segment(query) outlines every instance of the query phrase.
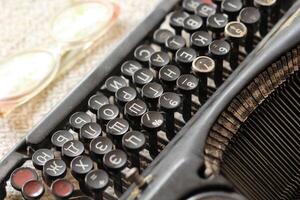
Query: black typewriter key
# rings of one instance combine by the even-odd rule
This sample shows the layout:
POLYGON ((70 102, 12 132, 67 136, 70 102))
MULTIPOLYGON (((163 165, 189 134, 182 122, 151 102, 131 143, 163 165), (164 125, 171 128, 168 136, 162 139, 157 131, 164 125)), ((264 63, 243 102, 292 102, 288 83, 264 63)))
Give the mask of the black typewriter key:
POLYGON ((51 191, 53 195, 54 195, 57 200, 64 200, 69 199, 72 195, 74 191, 74 187, 72 183, 69 180, 65 179, 59 179, 55 181, 51 184, 51 191))
POLYGON ((160 112, 154 111, 149 111, 143 115, 141 119, 142 128, 146 130, 149 138, 149 152, 152 158, 155 158, 158 154, 159 153, 158 148, 158 142, 157 138, 158 136, 158 132, 162 127, 164 120, 163 116, 160 112))
POLYGON ((154 78, 154 74, 153 73, 150 69, 144 68, 143 68, 139 70, 134 73, 133 77, 133 81, 136 86, 136 87, 141 88, 148 83, 152 82, 154 78))
POLYGON ((182 36, 176 35, 175 36, 169 37, 167 40, 165 45, 167 50, 171 52, 172 54, 176 53, 177 50, 185 46, 186 45, 186 41, 185 40, 182 36))
POLYGON ((214 60, 209 57, 205 56, 201 56, 197 58, 196 58, 193 63, 192 69, 194 73, 199 79, 199 92, 198 94, 200 103, 203 104, 204 104, 207 99, 207 94, 208 78, 208 74, 212 72, 213 71, 215 67, 215 63, 214 60))
POLYGON ((254 5, 259 8, 261 16, 259 31, 260 31, 260 34, 263 38, 268 32, 268 26, 269 18, 271 14, 272 9, 275 5, 276 4, 276 0, 254 0, 254 5))
POLYGON ((179 68, 176 66, 172 65, 168 65, 160 69, 159 74, 159 79, 163 86, 165 92, 166 91, 173 91, 176 84, 176 80, 177 80, 181 73, 179 68))
POLYGON ((72 159, 83 154, 85 149, 83 143, 77 140, 72 140, 67 142, 63 145, 61 153, 62 153, 62 157, 67 163, 71 162, 72 159))
POLYGON ((227 41, 223 40, 216 40, 212 42, 209 47, 209 52, 213 59, 214 59, 215 63, 214 80, 217 87, 219 87, 223 82, 223 63, 224 59, 226 59, 229 54, 231 48, 229 43, 227 41))
POLYGON ((69 141, 74 140, 74 136, 68 131, 64 130, 60 130, 56 132, 52 135, 51 140, 52 145, 58 150, 60 150, 62 148, 63 144, 69 141))
POLYGON ((71 161, 71 162, 70 166, 72 175, 79 181, 82 182, 84 179, 86 174, 90 172, 94 167, 93 162, 90 157, 84 156, 79 156, 75 158, 71 161))
POLYGON ((57 179, 62 178, 66 175, 67 171, 67 167, 65 162, 63 160, 59 159, 52 159, 48 161, 47 161, 44 166, 43 169, 43 177, 47 184, 51 184, 51 182, 57 179))
POLYGON ((235 21, 228 23, 225 28, 225 36, 231 43, 231 49, 232 47, 230 58, 230 65, 233 70, 237 68, 239 63, 238 62, 239 48, 241 40, 247 35, 247 28, 243 23, 235 21))
POLYGON ((205 24, 206 25, 207 18, 212 15, 216 13, 216 9, 214 5, 212 4, 207 3, 203 3, 201 4, 196 8, 195 13, 196 15, 200 16, 203 20, 203 21, 205 24))
POLYGON ((119 107, 114 104, 108 104, 101 107, 98 112, 97 117, 98 122, 102 125, 102 129, 104 130, 106 129, 106 125, 109 121, 118 117, 119 115, 119 107))
POLYGON ((175 59, 176 63, 180 66, 182 73, 190 73, 191 67, 193 61, 197 56, 197 54, 195 50, 191 48, 190 48, 185 47, 178 50, 175 55, 175 59))
POLYGON ((129 159, 131 163, 131 166, 136 167, 139 169, 140 169, 140 159, 139 152, 144 149, 145 143, 146 145, 146 140, 144 134, 138 131, 131 131, 129 132, 128 132, 123 136, 122 141, 123 149, 125 149, 129 156, 128 160, 129 159))
POLYGON ((37 180, 32 180, 27 182, 26 182, 22 188, 22 195, 25 200, 36 200, 41 199, 45 191, 44 186, 42 182, 37 180))
POLYGON ((54 159, 54 154, 51 150, 47 149, 40 149, 36 151, 35 151, 32 156, 32 161, 35 168, 39 170, 42 170, 45 163, 49 160, 54 159))
POLYGON ((158 99, 163 93, 163 89, 162 85, 158 83, 153 82, 145 85, 144 86, 142 89, 142 98, 144 99, 150 110, 156 110, 157 108, 158 99))
POLYGON ((227 15, 226 15, 222 13, 216 13, 216 14, 209 16, 207 20, 207 28, 212 31, 213 35, 213 38, 220 38, 222 33, 224 32, 224 29, 227 23, 228 23, 228 19, 227 15))
POLYGON ((104 170, 100 169, 96 169, 92 171, 91 171, 86 175, 85 179, 85 183, 87 187, 94 195, 94 199, 97 200, 102 200, 103 198, 102 192, 108 187, 109 183, 109 175, 104 170))
POLYGON ((198 31, 194 33, 193 33, 190 39, 191 47, 197 51, 199 55, 205 55, 208 49, 208 47, 212 40, 212 35, 205 31, 198 31))
POLYGON ((138 62, 134 60, 127 60, 129 61, 125 61, 122 65, 121 68, 121 72, 123 76, 130 80, 131 80, 134 73, 138 70, 142 68, 142 65, 138 62))
POLYGON ((104 155, 113 149, 113 144, 111 140, 109 138, 100 136, 100 137, 93 139, 90 144, 90 150, 91 158, 101 166, 103 158, 104 155))
POLYGON ((188 17, 190 15, 186 12, 182 11, 176 11, 172 13, 170 17, 170 21, 169 23, 171 27, 175 30, 176 34, 180 35, 181 33, 181 31, 183 27, 183 23, 184 19, 188 17))
POLYGON ((198 79, 194 76, 190 74, 183 74, 185 75, 181 75, 177 80, 177 86, 181 94, 183 94, 183 108, 182 110, 183 114, 183 118, 186 122, 191 118, 192 114, 192 99, 191 101, 192 94, 196 89, 198 85, 198 79))
POLYGON ((147 110, 147 106, 145 102, 139 99, 136 99, 132 101, 127 103, 125 106, 124 111, 124 113, 126 117, 129 121, 133 129, 139 129, 140 127, 140 120, 142 116, 147 110))
POLYGON ((106 132, 108 135, 110 137, 117 148, 121 148, 122 146, 122 139, 123 135, 130 129, 128 121, 122 118, 117 118, 108 122, 108 123, 106 127, 106 132))
POLYGON ((202 3, 198 0, 184 0, 182 3, 182 7, 183 7, 186 12, 187 10, 187 12, 192 14, 193 12, 194 14, 195 9, 202 3))
POLYGON ((100 108, 101 107, 104 105, 109 103, 109 101, 107 97, 103 94, 102 93, 98 93, 90 97, 90 99, 88 101, 88 107, 91 112, 95 114, 97 114, 97 112, 100 108))
POLYGON ((154 32, 153 37, 153 42, 159 45, 163 46, 168 38, 174 35, 170 30, 166 29, 158 29, 154 32))
POLYGON ((149 62, 149 67, 157 71, 158 72, 162 67, 167 65, 168 63, 169 65, 170 59, 170 58, 168 54, 164 52, 160 51, 158 52, 156 52, 151 55, 149 62))
POLYGON ((102 131, 101 126, 98 124, 94 122, 92 122, 84 125, 80 130, 79 137, 82 142, 86 144, 87 144, 93 139, 101 135, 102 131))
POLYGON ((248 31, 247 35, 245 39, 245 49, 249 54, 253 49, 254 47, 253 42, 254 36, 257 31, 258 31, 259 23, 261 17, 260 13, 258 9, 254 7, 247 7, 242 9, 239 15, 239 20, 246 25, 248 31))
POLYGON ((113 150, 104 155, 103 160, 104 167, 111 173, 112 178, 114 181, 114 190, 117 195, 120 195, 123 191, 121 176, 122 177, 121 171, 126 167, 127 160, 127 156, 125 152, 121 150, 117 149, 115 150, 113 150))
POLYGON ((154 50, 151 46, 147 45, 141 45, 139 46, 135 49, 134 54, 135 59, 143 64, 145 65, 143 66, 148 66, 148 62, 150 57, 154 52, 154 50))
POLYGON ((134 100, 137 96, 137 91, 133 88, 128 86, 126 87, 120 88, 115 94, 115 99, 117 103, 119 106, 120 110, 122 110, 125 104, 130 101, 134 100))
POLYGON ((229 21, 234 21, 236 20, 239 13, 243 6, 243 4, 241 0, 223 0, 222 3, 221 8, 224 13, 228 15, 229 19, 229 21))
POLYGON ((22 167, 14 170, 11 174, 10 178, 10 182, 13 188, 19 191, 21 191, 22 187, 24 186, 26 182, 33 180, 38 180, 38 176, 35 170, 31 168, 27 167, 22 167))
POLYGON ((105 85, 106 89, 109 93, 109 95, 113 95, 114 96, 115 94, 120 88, 128 86, 127 85, 127 83, 125 79, 119 76, 113 76, 109 77, 105 82, 105 85))
POLYGON ((200 30, 202 28, 203 22, 202 18, 196 15, 191 15, 186 18, 185 19, 183 23, 183 28, 187 33, 191 34, 196 31, 200 30))
POLYGON ((175 115, 174 117, 175 112, 179 107, 181 103, 181 99, 179 95, 175 93, 171 92, 165 92, 159 99, 159 104, 160 108, 164 113, 165 111, 166 129, 166 135, 169 140, 171 140, 175 135, 175 115))
POLYGON ((91 116, 84 112, 77 112, 72 115, 71 116, 69 119, 69 124, 72 129, 77 132, 83 125, 87 123, 92 122, 92 120, 91 116))

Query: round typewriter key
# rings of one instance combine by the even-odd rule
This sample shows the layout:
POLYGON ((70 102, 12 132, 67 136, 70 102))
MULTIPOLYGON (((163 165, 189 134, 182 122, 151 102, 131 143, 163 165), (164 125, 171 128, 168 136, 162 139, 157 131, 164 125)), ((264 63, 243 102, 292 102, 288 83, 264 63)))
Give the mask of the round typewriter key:
POLYGON ((165 45, 167 49, 168 50, 172 53, 174 53, 179 49, 185 46, 186 45, 186 41, 185 40, 182 36, 176 35, 175 36, 169 37, 167 40, 165 45))
POLYGON ((88 107, 91 112, 95 114, 97 114, 97 111, 104 105, 109 104, 109 100, 108 99, 105 95, 101 93, 98 93, 94 95, 88 100, 88 107))
POLYGON ((207 32, 203 31, 198 31, 194 33, 193 33, 190 40, 191 40, 191 47, 196 50, 197 50, 199 55, 205 55, 205 54, 207 51, 208 47, 212 40, 212 36, 207 32))
POLYGON ((90 172, 93 168, 94 167, 93 162, 89 157, 85 156, 77 156, 79 157, 75 157, 71 162, 70 166, 72 175, 78 180, 81 181, 83 180, 86 174, 90 172))
POLYGON ((103 162, 105 166, 108 170, 113 172, 117 172, 125 168, 127 160, 127 155, 121 150, 117 149, 109 151, 107 154, 105 154, 103 158, 103 162))
POLYGON ((156 44, 160 45, 164 45, 167 39, 175 34, 172 33, 172 32, 166 29, 158 29, 154 32, 153 36, 153 40, 156 44))
POLYGON ((73 185, 69 180, 63 179, 59 179, 55 181, 54 181, 51 186, 51 191, 54 196, 58 199, 69 199, 71 196, 74 190, 74 186, 73 185))
POLYGON ((158 153, 157 133, 161 128, 163 124, 164 120, 163 116, 160 112, 154 111, 149 111, 142 116, 141 120, 142 128, 146 130, 149 137, 149 151, 152 158, 154 158, 158 155, 159 151, 158 153))
POLYGON ((109 104, 102 106, 99 110, 97 115, 97 119, 102 126, 102 127, 105 131, 106 128, 106 125, 109 121, 118 117, 119 115, 119 108, 114 104, 109 104))
POLYGON ((45 192, 44 187, 42 182, 37 180, 33 180, 26 182, 22 188, 22 196, 23 196, 25 200, 35 200, 39 199, 43 196, 44 192, 45 192))
POLYGON ((149 69, 144 68, 142 69, 141 69, 135 72, 133 76, 133 81, 136 86, 140 88, 147 84, 148 82, 149 84, 152 80, 153 82, 154 76, 153 72, 149 69))
POLYGON ((64 130, 60 130, 56 132, 52 135, 51 140, 52 145, 59 150, 60 150, 64 143, 68 142, 69 141, 74 140, 74 136, 68 131, 64 130))
POLYGON ((127 83, 125 79, 119 76, 112 76, 108 78, 105 82, 105 86, 110 95, 115 95, 115 94, 120 88, 128 86, 127 85, 127 83))
POLYGON ((99 164, 103 163, 102 162, 103 156, 107 153, 112 150, 113 146, 113 144, 111 140, 109 138, 100 136, 100 137, 93 139, 90 144, 90 148, 91 158, 99 164))
POLYGON ((181 94, 182 92, 183 96, 183 118, 186 122, 191 118, 192 110, 192 99, 191 101, 192 94, 196 89, 198 85, 198 79, 194 76, 190 74, 183 74, 185 75, 181 75, 177 80, 177 86, 181 94))
POLYGON ((138 62, 134 60, 128 60, 123 63, 121 67, 121 71, 122 75, 130 80, 131 80, 134 73, 138 70, 142 68, 142 65, 138 62))
POLYGON ((14 170, 11 174, 10 178, 10 182, 13 188, 19 191, 20 191, 25 184, 27 182, 33 180, 37 180, 38 178, 38 176, 35 170, 31 168, 26 167, 22 167, 14 170))
POLYGON ((229 43, 227 41, 223 40, 216 40, 212 42, 209 47, 209 52, 212 57, 215 61, 215 65, 214 80, 217 87, 219 87, 223 82, 223 62, 229 54, 231 48, 229 43))
POLYGON ((96 169, 88 173, 85 178, 85 183, 88 189, 94 193, 94 199, 98 200, 102 200, 102 192, 106 189, 109 184, 109 176, 104 170, 100 169, 96 169))
POLYGON ((183 11, 176 11, 172 13, 170 17, 170 22, 169 22, 171 27, 175 30, 176 34, 181 35, 181 31, 183 27, 183 23, 184 19, 188 17, 189 15, 189 14, 183 11))
POLYGON ((232 21, 236 20, 237 17, 239 13, 243 6, 243 4, 241 0, 223 0, 222 3, 221 8, 224 13, 228 15, 229 19, 229 21, 232 21))
POLYGON ((170 60, 170 58, 168 54, 164 52, 160 51, 161 52, 156 52, 151 55, 149 62, 149 67, 157 71, 158 71, 164 66, 168 64, 169 64, 170 60))
POLYGON ((191 15, 187 17, 183 22, 183 28, 186 32, 191 34, 192 33, 200 29, 201 29, 202 25, 203 25, 203 21, 202 18, 196 15, 191 15))
POLYGON ((150 56, 154 53, 154 49, 151 46, 147 45, 141 45, 139 46, 135 49, 134 54, 135 59, 139 61, 147 66, 150 56))
POLYGON ((123 170, 126 166, 127 160, 127 156, 125 152, 121 150, 117 149, 115 150, 113 150, 104 155, 103 160, 104 167, 110 172, 114 181, 114 190, 117 195, 120 195, 123 191, 121 176, 121 170, 123 170))
POLYGON ((245 39, 245 48, 248 53, 250 53, 253 49, 254 48, 253 43, 254 35, 257 31, 259 26, 260 17, 261 19, 260 13, 258 9, 253 7, 247 7, 243 9, 242 9, 239 15, 239 20, 246 25, 248 31, 247 35, 245 39))
POLYGON ((190 73, 191 67, 193 61, 197 56, 197 54, 195 50, 191 48, 190 48, 185 47, 178 50, 175 55, 175 60, 177 64, 181 67, 181 71, 184 73, 190 73))
POLYGON ((247 28, 243 23, 235 21, 228 23, 225 28, 225 36, 231 43, 232 51, 230 58, 230 63, 231 67, 233 70, 237 68, 238 64, 239 47, 240 45, 241 40, 247 35, 247 28))
POLYGON ((108 135, 110 137, 117 148, 121 148, 122 146, 122 139, 123 135, 130 129, 128 121, 122 118, 117 118, 108 122, 108 123, 106 127, 106 132, 108 135))
POLYGON ((67 167, 64 161, 60 159, 52 159, 48 161, 47 161, 44 166, 43 169, 43 174, 44 180, 45 180, 47 184, 49 184, 53 181, 57 179, 62 178, 66 175, 67 171, 67 167))
POLYGON ((166 134, 168 139, 171 140, 175 135, 175 121, 174 114, 175 112, 179 107, 181 103, 181 99, 179 95, 175 93, 171 92, 165 92, 159 99, 159 105, 161 110, 165 112, 166 120, 166 134))
POLYGON ((102 131, 101 126, 98 124, 94 122, 92 122, 84 125, 80 130, 80 135, 79 133, 80 140, 84 143, 88 143, 93 139, 101 135, 102 131))
POLYGON ((194 13, 195 9, 201 4, 201 1, 197 0, 185 0, 182 2, 182 6, 184 9, 185 10, 190 13, 192 13, 190 14, 194 13))
POLYGON ((260 26, 259 28, 261 36, 264 37, 268 32, 268 24, 269 20, 268 19, 270 16, 271 9, 276 5, 276 0, 254 0, 254 5, 259 8, 261 16, 260 26))
POLYGON ((127 151, 129 155, 129 159, 131 162, 131 166, 136 167, 139 169, 140 169, 140 163, 139 152, 144 149, 145 143, 146 145, 146 140, 144 134, 140 133, 142 132, 135 131, 131 131, 129 132, 128 132, 123 136, 122 141, 123 148, 127 151))
POLYGON ((162 95, 163 91, 163 87, 158 83, 152 82, 153 83, 149 83, 142 88, 142 96, 145 101, 148 105, 150 110, 156 110, 157 108, 158 98, 162 95))
POLYGON ((65 143, 62 148, 62 156, 64 160, 68 163, 74 158, 78 156, 83 154, 85 149, 83 143, 77 140, 72 140, 65 143))
POLYGON ((213 38, 220 38, 222 33, 224 32, 224 29, 227 23, 228 23, 228 19, 227 15, 226 15, 222 13, 217 13, 213 15, 212 15, 207 18, 207 28, 213 32, 213 38))
POLYGON ((49 160, 54 159, 54 154, 51 150, 47 149, 40 149, 36 151, 35 151, 32 156, 32 161, 35 168, 39 170, 42 170, 45 163, 49 160))
POLYGON ((199 79, 199 100, 201 104, 204 104, 207 99, 207 85, 208 77, 207 79, 208 74, 212 72, 213 71, 215 67, 215 63, 214 60, 209 57, 205 56, 201 56, 197 58, 196 58, 193 63, 192 68, 193 71, 199 79))
POLYGON ((214 5, 212 4, 207 3, 203 3, 201 4, 196 8, 195 13, 196 15, 200 16, 203 20, 203 21, 205 24, 206 25, 207 18, 212 15, 216 13, 216 9, 214 5))
POLYGON ((176 83, 177 78, 179 77, 181 73, 179 68, 173 65, 168 65, 160 69, 159 74, 159 79, 163 85, 164 90, 167 91, 173 91, 174 88, 176 83))
POLYGON ((143 101, 139 99, 134 99, 136 100, 131 101, 126 104, 124 109, 124 113, 126 117, 129 121, 131 123, 131 127, 134 129, 138 129, 140 126, 139 122, 140 122, 141 117, 147 110, 147 106, 144 101, 143 101))
POLYGON ((128 102, 133 100, 137 97, 137 93, 135 89, 131 87, 127 86, 129 87, 124 87, 119 89, 116 93, 115 95, 115 99, 121 110, 123 109, 124 105, 128 102))
POLYGON ((83 125, 87 123, 92 122, 92 118, 87 113, 83 112, 77 112, 73 114, 69 119, 69 124, 74 131, 78 131, 83 125))

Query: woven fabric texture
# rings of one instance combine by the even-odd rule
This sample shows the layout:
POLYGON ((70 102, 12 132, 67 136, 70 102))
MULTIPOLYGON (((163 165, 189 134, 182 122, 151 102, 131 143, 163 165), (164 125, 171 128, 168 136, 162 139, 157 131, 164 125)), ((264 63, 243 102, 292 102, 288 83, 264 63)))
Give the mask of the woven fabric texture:
MULTIPOLYGON (((117 22, 102 39, 102 41, 98 47, 69 71, 59 77, 42 92, 30 101, 15 110, 5 118, 0 119, 0 159, 12 149, 15 144, 56 105, 81 81, 86 74, 99 64, 116 44, 153 9, 159 0, 151 0, 147 1, 141 0, 115 0, 120 2, 122 10, 119 18, 117 22)), ((1 60, 10 55, 50 44, 51 40, 49 33, 51 19, 59 12, 74 3, 70 0, 0 0, 0 47, 0 58, 1 60)), ((15 192, 8 185, 8 195, 7 199, 21 199, 19 192, 15 192)))

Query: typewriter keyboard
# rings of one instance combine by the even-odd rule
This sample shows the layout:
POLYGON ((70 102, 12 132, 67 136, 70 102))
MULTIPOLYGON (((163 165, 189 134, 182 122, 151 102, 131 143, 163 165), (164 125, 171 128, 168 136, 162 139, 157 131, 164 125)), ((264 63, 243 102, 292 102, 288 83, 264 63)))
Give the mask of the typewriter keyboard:
POLYGON ((165 18, 133 51, 129 53, 126 60, 115 67, 114 73, 110 74, 102 84, 94 87, 96 92, 87 97, 87 101, 83 102, 81 108, 73 113, 40 144, 27 144, 26 150, 18 152, 27 160, 24 164, 16 168, 10 175, 7 183, 0 185, 0 199, 5 197, 5 187, 11 187, 20 192, 23 198, 28 200, 37 199, 117 199, 130 186, 131 180, 126 176, 134 167, 141 173, 161 152, 195 113, 209 98, 247 55, 267 33, 283 13, 279 2, 263 0, 255 0, 253 5, 250 1, 234 0, 216 0, 212 1, 190 0, 185 0, 179 2, 165 18))

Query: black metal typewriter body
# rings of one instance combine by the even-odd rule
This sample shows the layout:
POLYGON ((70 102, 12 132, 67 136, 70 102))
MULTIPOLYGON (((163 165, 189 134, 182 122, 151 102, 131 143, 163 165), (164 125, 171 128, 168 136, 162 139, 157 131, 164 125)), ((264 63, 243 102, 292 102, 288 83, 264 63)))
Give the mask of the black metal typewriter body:
POLYGON ((300 49, 297 45, 300 41, 300 1, 258 0, 253 1, 227 0, 202 1, 198 0, 163 0, 146 19, 137 26, 111 53, 98 67, 94 70, 0 162, 0 199, 6 199, 6 187, 11 186, 25 199, 150 199, 154 200, 195 199, 203 200, 286 199, 300 199, 300 161, 299 157, 300 136, 300 78, 299 73, 300 49))

